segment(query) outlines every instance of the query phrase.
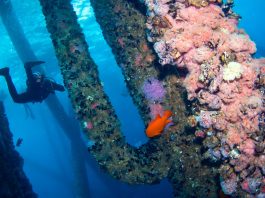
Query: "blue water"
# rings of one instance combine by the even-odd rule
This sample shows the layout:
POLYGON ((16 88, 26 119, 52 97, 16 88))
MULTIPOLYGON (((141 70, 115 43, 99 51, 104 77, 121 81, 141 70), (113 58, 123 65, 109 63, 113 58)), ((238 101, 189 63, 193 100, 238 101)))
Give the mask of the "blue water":
MULTIPOLYGON (((14 141, 21 136, 24 140, 21 146, 17 149, 24 159, 24 169, 30 180, 33 186, 34 191, 38 194, 40 198, 55 198, 60 197, 69 198, 73 198, 75 193, 74 184, 74 173, 71 160, 69 142, 49 111, 45 103, 28 104, 35 117, 34 119, 27 114, 23 105, 14 103, 8 93, 5 100, 6 113, 9 119, 11 129, 14 134, 14 141)), ((112 103, 121 122, 122 130, 129 144, 136 146, 146 143, 147 139, 144 134, 144 127, 136 108, 134 106, 123 82, 123 78, 121 72, 117 66, 109 48, 103 38, 99 27, 94 18, 93 11, 90 5, 89 1, 73 0, 73 4, 79 17, 79 21, 83 29, 90 47, 90 53, 97 64, 99 68, 101 81, 107 94, 109 95, 112 103)), ((20 21, 38 59, 46 61, 45 67, 46 73, 60 83, 62 83, 62 79, 52 45, 46 29, 40 6, 37 0, 13 0, 14 9, 20 21)), ((88 155, 89 164, 87 167, 89 186, 91 197, 130 197, 134 198, 143 197, 172 197, 172 190, 170 184, 165 180, 158 185, 148 186, 130 186, 117 181, 111 178, 98 169, 96 162, 88 155)), ((261 0, 253 0, 251 4, 247 4, 247 0, 237 0, 235 9, 243 18, 240 24, 250 35, 251 39, 256 42, 258 50, 256 57, 265 56, 265 41, 263 35, 265 35, 264 18, 265 3, 261 0)), ((25 74, 21 63, 10 40, 2 25, 0 25, 0 67, 8 65, 11 69, 11 74, 15 81, 17 87, 22 91, 25 87, 25 74)), ((67 112, 71 112, 71 106, 66 92, 57 94, 67 112)), ((5 91, 7 94, 7 88, 2 78, 0 78, 0 91, 5 91)))
POLYGON ((240 22, 239 27, 240 27, 246 30, 250 37, 256 44, 257 48, 257 52, 254 57, 265 57, 265 41, 264 37, 265 33, 265 25, 264 21, 265 13, 265 2, 262 0, 254 0, 250 1, 246 0, 234 0, 235 4, 234 11, 242 16, 242 20, 240 20, 240 22))

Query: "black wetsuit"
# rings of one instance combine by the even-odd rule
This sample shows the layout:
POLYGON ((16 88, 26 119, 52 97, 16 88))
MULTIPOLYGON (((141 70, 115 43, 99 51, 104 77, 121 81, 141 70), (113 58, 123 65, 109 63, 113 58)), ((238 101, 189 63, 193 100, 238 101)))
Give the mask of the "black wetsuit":
POLYGON ((14 102, 18 103, 37 102, 41 102, 45 99, 47 98, 50 93, 54 93, 56 91, 63 91, 65 90, 63 86, 43 76, 41 82, 37 82, 37 78, 33 75, 32 71, 31 66, 26 63, 25 68, 27 76, 27 87, 28 85, 26 92, 19 94, 18 94, 11 77, 9 73, 2 75, 5 77, 10 94, 14 102))

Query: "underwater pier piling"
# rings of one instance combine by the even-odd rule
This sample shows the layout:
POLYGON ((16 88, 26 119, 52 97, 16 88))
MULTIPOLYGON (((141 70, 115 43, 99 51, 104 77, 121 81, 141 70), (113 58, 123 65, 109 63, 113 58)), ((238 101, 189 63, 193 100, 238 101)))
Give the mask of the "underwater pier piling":
POLYGON ((18 20, 14 11, 10 0, 0 0, 0 15, 2 19, 2 21, 9 36, 12 42, 13 43, 17 53, 23 63, 27 61, 32 60, 32 61, 37 60, 37 59, 29 43, 25 38, 25 35, 23 30, 18 20), (19 46, 18 44, 16 45, 15 43, 19 43, 19 46))
MULTIPOLYGON (((102 169, 106 170, 110 175, 119 180, 132 184, 148 184, 157 183, 167 176, 174 187, 174 196, 180 195, 202 197, 216 197, 217 187, 215 180, 217 173, 215 169, 202 166, 201 162, 198 145, 193 145, 193 137, 189 135, 183 136, 185 118, 180 89, 176 89, 176 83, 169 79, 167 87, 168 95, 166 100, 168 108, 174 110, 177 125, 171 128, 168 133, 159 138, 150 141, 138 149, 127 144, 120 130, 120 124, 110 103, 101 86, 96 65, 91 58, 88 52, 88 46, 69 0, 65 1, 59 0, 40 0, 47 24, 47 28, 50 33, 64 80, 65 85, 68 90, 72 103, 85 132, 89 139, 95 143, 89 150, 95 157, 102 169), (88 123, 94 124, 92 129, 87 129, 88 123), (91 107, 97 104, 95 108, 91 107)), ((135 68, 136 64, 135 59, 136 55, 144 50, 146 54, 152 56, 153 52, 149 48, 145 38, 145 17, 128 1, 106 1, 100 0, 91 2, 106 39, 113 51, 117 61, 123 68, 123 72, 132 97, 146 124, 149 119, 149 111, 145 100, 139 90, 140 85, 138 81, 143 82, 147 77, 159 75, 153 67, 154 61, 152 57, 142 61, 144 67, 140 69, 135 68)))
POLYGON ((43 12, 45 16, 48 30, 51 34, 51 36, 64 79, 65 84, 68 89, 70 97, 76 112, 86 131, 87 136, 96 143, 91 150, 101 167, 117 179, 131 183, 151 183, 159 181, 167 175, 167 169, 155 170, 147 176, 142 172, 149 172, 153 165, 165 162, 162 158, 160 159, 150 153, 149 156, 145 157, 145 152, 136 149, 125 143, 125 140, 120 131, 120 124, 108 99, 104 92, 99 80, 97 68, 90 56, 88 52, 88 47, 74 11, 70 2, 60 1, 40 1, 43 8, 43 12), (85 127, 87 122, 92 122, 94 127, 90 131, 85 127), (72 50, 75 45, 81 47, 82 51, 72 50), (96 108, 91 108, 94 103, 98 104, 96 108))
POLYGON ((2 101, 0 101, 0 197, 8 197, 31 198, 36 198, 37 194, 33 192, 32 187, 30 183, 23 170, 23 160, 15 149, 12 137, 12 133, 10 132, 8 120, 6 116, 4 106, 2 101))

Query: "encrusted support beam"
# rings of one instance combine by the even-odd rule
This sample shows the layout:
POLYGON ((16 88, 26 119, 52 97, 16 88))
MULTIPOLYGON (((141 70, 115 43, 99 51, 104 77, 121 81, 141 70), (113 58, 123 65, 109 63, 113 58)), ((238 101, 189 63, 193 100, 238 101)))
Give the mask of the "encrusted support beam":
MULTIPOLYGON (((120 1, 116 1, 92 0, 91 3, 95 11, 96 18, 102 28, 104 37, 112 49, 112 51, 118 64, 121 68, 123 73, 126 84, 135 104, 137 107, 146 124, 150 121, 149 112, 150 112, 148 103, 145 99, 143 94, 141 91, 141 86, 148 77, 157 77, 159 74, 155 68, 155 56, 146 39, 145 32, 145 19, 142 14, 142 13, 135 9, 136 5, 132 3, 128 3, 120 1)), ((169 102, 167 101, 165 106, 169 107, 169 102)))
POLYGON ((104 92, 99 80, 97 68, 90 56, 88 52, 88 47, 86 43, 85 38, 79 25, 74 11, 69 1, 64 1, 60 0, 54 1, 40 0, 46 20, 48 30, 51 36, 64 79, 65 84, 68 89, 71 100, 80 120, 84 126, 87 135, 95 144, 91 150, 101 167, 105 169, 113 176, 118 179, 131 183, 152 183, 157 182, 166 177, 169 167, 166 168, 169 159, 165 156, 157 153, 163 153, 164 148, 155 141, 151 142, 148 147, 144 147, 140 149, 136 149, 127 144, 120 131, 120 124, 114 111, 107 97, 104 92), (93 123, 93 129, 89 130, 85 127, 91 122, 93 123), (97 104, 95 108, 91 107, 97 104), (79 50, 74 50, 78 47, 79 50))
MULTIPOLYGON (((215 197, 217 190, 215 180, 216 172, 201 165, 199 146, 193 144, 193 136, 184 133, 185 117, 184 113, 185 107, 181 97, 182 90, 177 88, 178 83, 175 76, 160 76, 159 69, 155 70, 154 55, 145 38, 145 16, 136 10, 136 6, 129 2, 118 0, 102 0, 92 1, 98 21, 102 27, 105 38, 111 47, 119 65, 122 66, 127 85, 136 104, 145 122, 150 121, 148 104, 140 90, 142 83, 149 77, 157 76, 166 82, 167 95, 163 105, 173 111, 175 125, 159 138, 152 139, 146 144, 138 149, 127 144, 120 130, 120 124, 110 103, 101 86, 96 65, 91 58, 88 52, 88 46, 69 0, 40 0, 47 24, 61 69, 72 103, 86 134, 95 144, 90 149, 101 167, 114 177, 131 184, 148 183, 158 183, 163 177, 168 177, 174 188, 175 197, 180 195, 202 197, 215 197), (91 123, 94 128, 88 129, 91 123)), ((163 73, 168 73, 164 69, 163 73)))
POLYGON ((18 152, 15 150, 12 138, 12 133, 10 132, 8 120, 5 113, 4 106, 2 101, 0 101, 0 197, 4 197, 9 198, 13 197, 26 198, 36 198, 37 196, 33 191, 30 183, 23 170, 23 160, 20 156, 18 152))

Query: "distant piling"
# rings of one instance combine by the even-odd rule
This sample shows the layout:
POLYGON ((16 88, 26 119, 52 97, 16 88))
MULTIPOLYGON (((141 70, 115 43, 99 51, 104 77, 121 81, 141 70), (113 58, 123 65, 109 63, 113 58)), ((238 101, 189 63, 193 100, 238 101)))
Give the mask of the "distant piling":
POLYGON ((33 192, 32 187, 30 183, 23 170, 23 160, 19 154, 15 149, 13 141, 13 137, 11 132, 9 128, 9 124, 5 112, 4 106, 2 101, 0 101, 0 197, 8 197, 31 198, 36 198, 37 194, 33 192))

